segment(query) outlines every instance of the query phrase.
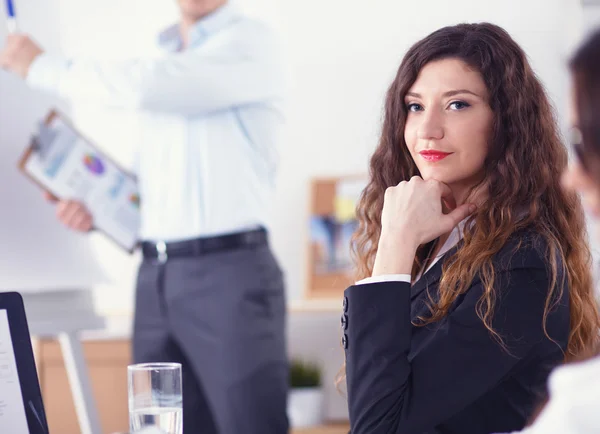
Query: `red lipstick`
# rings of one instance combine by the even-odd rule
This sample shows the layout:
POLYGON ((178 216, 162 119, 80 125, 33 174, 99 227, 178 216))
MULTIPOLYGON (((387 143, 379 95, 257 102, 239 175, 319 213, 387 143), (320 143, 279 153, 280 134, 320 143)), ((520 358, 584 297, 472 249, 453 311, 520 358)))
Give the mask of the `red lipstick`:
POLYGON ((440 161, 450 155, 451 153, 444 152, 433 150, 424 150, 418 153, 427 161, 434 162, 440 161))

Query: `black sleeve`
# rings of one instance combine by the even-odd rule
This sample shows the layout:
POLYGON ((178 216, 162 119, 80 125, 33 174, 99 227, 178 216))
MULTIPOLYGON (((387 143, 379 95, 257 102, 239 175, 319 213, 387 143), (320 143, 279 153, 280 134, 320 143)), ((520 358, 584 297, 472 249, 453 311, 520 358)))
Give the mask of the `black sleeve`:
POLYGON ((484 290, 480 281, 468 289, 460 305, 443 320, 426 328, 427 337, 412 359, 408 358, 411 341, 410 283, 390 282, 351 286, 345 292, 347 308, 346 353, 346 367, 350 421, 353 434, 399 434, 421 432, 437 426, 490 390, 510 372, 511 368, 545 337, 543 329, 543 315, 549 282, 545 269, 523 268, 497 273, 495 283, 499 295, 494 312, 493 327, 503 338, 506 350, 493 338, 476 313, 476 305, 484 290))

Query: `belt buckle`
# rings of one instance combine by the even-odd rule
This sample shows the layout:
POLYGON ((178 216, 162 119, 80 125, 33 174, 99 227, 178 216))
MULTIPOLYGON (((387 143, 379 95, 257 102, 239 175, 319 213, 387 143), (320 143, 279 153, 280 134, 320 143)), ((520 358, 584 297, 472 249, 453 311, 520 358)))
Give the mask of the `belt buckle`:
POLYGON ((160 241, 155 244, 157 255, 158 261, 161 263, 165 263, 168 259, 166 243, 164 241, 160 241))

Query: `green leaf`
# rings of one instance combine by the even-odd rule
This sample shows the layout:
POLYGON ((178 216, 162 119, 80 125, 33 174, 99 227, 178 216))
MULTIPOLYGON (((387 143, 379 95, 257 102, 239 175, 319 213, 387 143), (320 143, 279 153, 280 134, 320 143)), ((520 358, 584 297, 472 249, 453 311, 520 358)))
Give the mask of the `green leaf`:
POLYGON ((290 361, 290 366, 289 375, 291 388, 300 388, 319 387, 321 384, 321 371, 319 366, 315 363, 306 361, 299 359, 294 359, 290 361))

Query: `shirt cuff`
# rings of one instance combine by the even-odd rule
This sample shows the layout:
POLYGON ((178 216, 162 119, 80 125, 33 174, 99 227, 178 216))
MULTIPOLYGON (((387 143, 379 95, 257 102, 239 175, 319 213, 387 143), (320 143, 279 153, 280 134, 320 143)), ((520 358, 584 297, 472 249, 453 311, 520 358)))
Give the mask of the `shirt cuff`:
POLYGON ((363 279, 355 283, 357 285, 370 284, 375 283, 388 282, 392 282, 396 281, 401 282, 411 283, 411 275, 407 274, 390 274, 388 275, 383 275, 375 276, 363 279))
POLYGON ((43 53, 34 60, 30 66, 26 79, 27 84, 34 88, 40 89, 59 94, 61 81, 68 70, 70 63, 67 59, 45 53, 43 53))

